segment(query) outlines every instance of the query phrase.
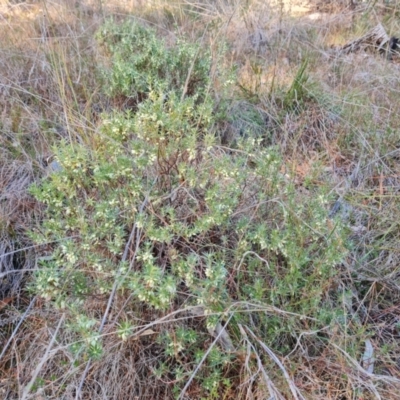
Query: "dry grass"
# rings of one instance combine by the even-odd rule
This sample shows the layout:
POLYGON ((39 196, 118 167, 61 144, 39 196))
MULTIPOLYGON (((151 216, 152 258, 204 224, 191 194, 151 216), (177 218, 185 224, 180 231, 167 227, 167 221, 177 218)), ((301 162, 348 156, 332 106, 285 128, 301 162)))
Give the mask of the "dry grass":
MULTIPOLYGON (((389 10, 382 7, 350 10, 345 7, 337 12, 317 15, 307 10, 254 0, 249 2, 133 1, 82 1, 2 2, 0 6, 0 284, 0 340, 8 345, 0 361, 0 394, 6 399, 111 399, 172 399, 175 381, 160 381, 154 372, 160 358, 160 347, 154 337, 181 318, 192 319, 194 326, 202 323, 184 312, 160 317, 158 322, 144 313, 136 337, 124 342, 115 335, 116 325, 104 326, 105 358, 91 363, 84 384, 80 387, 84 365, 77 365, 64 344, 76 341, 64 330, 63 315, 58 315, 40 299, 24 314, 32 299, 24 289, 22 271, 36 268, 35 259, 26 233, 40 217, 40 207, 27 192, 29 185, 46 175, 46 161, 51 155, 51 147, 61 139, 85 143, 100 123, 102 111, 124 105, 117 99, 109 100, 100 90, 100 76, 94 66, 105 61, 93 34, 108 15, 122 18, 131 13, 153 25, 173 40, 172 28, 175 24, 195 40, 207 26, 210 30, 204 42, 212 46, 222 38, 227 41, 229 50, 222 64, 236 69, 240 86, 229 112, 242 117, 225 127, 233 138, 252 120, 245 116, 250 104, 265 121, 265 144, 278 146, 285 158, 285 171, 301 193, 309 195, 315 186, 326 186, 340 201, 352 235, 351 255, 340 268, 335 294, 327 293, 350 317, 339 331, 306 331, 291 340, 296 343, 285 357, 275 354, 246 326, 240 332, 243 349, 236 357, 238 368, 226 368, 226 375, 234 384, 220 398, 262 399, 266 398, 353 399, 397 399, 400 391, 400 321, 399 152, 400 140, 399 63, 368 53, 341 55, 330 46, 343 44, 380 20, 391 34, 400 33, 396 17, 400 7, 396 2, 389 10), (301 106, 294 109, 285 108, 285 97, 304 59, 308 60, 303 97, 296 100, 301 106), (375 362, 372 370, 361 358, 368 339, 372 345, 375 362), (349 343, 354 344, 354 353, 349 350, 349 343)), ((182 399, 199 399, 200 389, 191 384, 182 399)), ((99 299, 89 307, 104 311, 107 300, 99 299)), ((117 299, 115 309, 124 313, 125 299, 117 299)), ((211 336, 207 346, 218 345, 211 336)))

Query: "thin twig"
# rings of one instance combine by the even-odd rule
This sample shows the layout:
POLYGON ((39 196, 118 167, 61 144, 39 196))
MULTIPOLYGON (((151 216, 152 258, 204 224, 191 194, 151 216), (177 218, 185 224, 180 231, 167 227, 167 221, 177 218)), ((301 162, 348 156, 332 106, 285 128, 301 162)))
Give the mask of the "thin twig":
MULTIPOLYGON (((200 52, 200 45, 193 60, 191 64, 187 75, 182 93, 180 101, 183 102, 184 99, 187 93, 189 83, 196 60, 200 52)), ((207 32, 208 24, 204 30, 203 37, 202 35, 201 41, 203 41, 206 33, 207 32)))
POLYGON ((48 346, 44 355, 36 367, 32 375, 31 379, 24 389, 22 395, 21 400, 25 400, 29 394, 30 391, 35 382, 38 375, 43 366, 48 359, 49 354, 52 347, 56 339, 57 335, 58 332, 64 320, 65 316, 65 314, 63 314, 60 319, 60 320, 48 346))
POLYGON ((178 400, 182 400, 184 395, 189 387, 201 366, 205 361, 212 349, 218 341, 224 332, 228 324, 233 316, 233 313, 231 313, 224 327, 220 331, 216 337, 213 342, 209 347, 200 361, 192 373, 190 377, 181 392, 178 398, 178 400))
POLYGON ((239 324, 239 329, 242 335, 248 344, 248 345, 253 351, 257 359, 257 363, 258 365, 259 371, 261 371, 269 391, 270 395, 270 399, 273 399, 284 400, 284 398, 279 392, 268 375, 264 367, 261 359, 259 355, 253 345, 248 338, 247 334, 244 329, 242 325, 239 324))
POLYGON ((28 307, 23 315, 20 319, 12 334, 6 344, 3 348, 1 353, 0 356, 0 360, 4 355, 13 339, 16 335, 21 325, 26 318, 28 314, 33 306, 36 300, 36 295, 31 301, 28 307))
POLYGON ((277 356, 273 353, 270 348, 264 344, 261 340, 257 338, 255 334, 246 326, 246 329, 257 342, 258 342, 271 358, 278 366, 281 370, 288 384, 294 398, 294 399, 298 400, 300 399, 305 400, 305 399, 299 391, 290 377, 286 369, 277 356))

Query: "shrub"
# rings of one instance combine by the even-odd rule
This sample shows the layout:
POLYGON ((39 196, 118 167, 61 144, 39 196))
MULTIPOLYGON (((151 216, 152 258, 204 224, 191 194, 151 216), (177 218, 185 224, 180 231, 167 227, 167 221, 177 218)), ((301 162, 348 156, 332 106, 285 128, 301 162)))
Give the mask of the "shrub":
POLYGON ((307 329, 319 328, 335 317, 335 307, 325 300, 325 294, 335 276, 335 268, 345 256, 345 232, 339 221, 330 221, 326 211, 327 196, 319 190, 298 196, 288 177, 281 173, 282 162, 276 149, 262 147, 259 140, 251 137, 238 141, 237 148, 228 153, 218 145, 213 129, 213 103, 210 97, 202 97, 207 80, 190 96, 182 98, 184 75, 175 76, 159 69, 151 50, 157 48, 154 57, 164 61, 173 56, 180 60, 181 50, 167 49, 153 32, 142 27, 125 24, 119 36, 112 25, 107 25, 106 33, 111 28, 113 40, 105 34, 111 49, 121 60, 133 58, 130 43, 136 40, 135 72, 123 79, 110 74, 110 86, 128 92, 139 80, 144 84, 136 89, 148 95, 138 106, 137 112, 115 113, 104 118, 101 134, 93 137, 91 149, 80 144, 61 142, 55 150, 56 159, 62 168, 30 191, 47 207, 39 230, 31 233, 37 243, 50 243, 48 254, 42 258, 32 286, 34 291, 68 314, 70 328, 83 341, 72 349, 76 356, 98 358, 102 355, 102 329, 108 313, 99 313, 96 300, 111 301, 115 294, 128 300, 115 313, 120 328, 115 331, 123 341, 139 332, 134 320, 156 321, 170 312, 198 307, 200 320, 195 323, 192 315, 158 333, 157 344, 163 348, 158 367, 153 371, 159 378, 176 380, 176 390, 180 391, 198 363, 203 363, 195 378, 209 398, 219 398, 221 391, 229 390, 237 373, 234 366, 239 362, 227 345, 210 347, 209 332, 215 334, 225 320, 229 339, 235 349, 240 346, 242 326, 252 326, 264 341, 283 354, 291 349, 289 340, 282 345, 282 335, 292 337, 307 324, 307 329), (148 71, 140 70, 138 60, 146 60, 148 71))
POLYGON ((142 101, 152 90, 167 92, 175 89, 181 96, 184 91, 187 96, 202 95, 208 89, 211 57, 209 51, 200 51, 199 45, 190 43, 179 37, 174 46, 168 48, 162 39, 158 38, 155 31, 136 22, 130 20, 118 26, 114 21, 110 20, 100 29, 97 36, 109 54, 111 61, 112 68, 105 71, 106 89, 110 95, 122 95, 142 101))

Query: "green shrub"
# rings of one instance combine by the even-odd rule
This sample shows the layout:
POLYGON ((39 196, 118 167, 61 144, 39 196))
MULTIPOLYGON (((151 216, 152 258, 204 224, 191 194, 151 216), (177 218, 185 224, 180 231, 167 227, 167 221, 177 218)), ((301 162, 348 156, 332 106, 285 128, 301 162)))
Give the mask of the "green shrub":
MULTIPOLYGON (((48 243, 49 254, 41 260, 31 287, 36 293, 67 312, 70 329, 82 339, 82 344, 71 349, 79 357, 100 358, 102 353, 101 332, 103 313, 99 313, 96 298, 106 302, 115 289, 118 296, 128 299, 116 333, 124 341, 137 332, 134 320, 156 320, 168 312, 201 305, 203 318, 194 326, 191 318, 171 325, 157 340, 163 351, 156 375, 164 379, 172 374, 179 391, 202 358, 209 343, 209 333, 226 317, 227 329, 235 347, 241 342, 239 324, 253 326, 264 341, 282 353, 290 350, 289 341, 282 345, 281 336, 290 336, 301 330, 306 320, 308 329, 319 328, 335 315, 335 309, 324 297, 335 274, 335 267, 345 256, 345 231, 338 221, 334 222, 327 217, 327 197, 321 191, 299 196, 287 177, 281 173, 282 162, 276 149, 262 147, 259 140, 251 137, 238 141, 236 149, 229 153, 217 145, 213 129, 213 103, 210 97, 192 96, 181 98, 170 75, 161 73, 156 62, 148 61, 148 71, 139 72, 149 86, 140 88, 148 98, 138 105, 137 112, 116 113, 104 119, 101 134, 93 137, 91 149, 80 144, 60 143, 55 150, 60 169, 30 191, 47 207, 39 230, 31 233, 37 243, 48 243), (269 312, 248 312, 256 306, 265 311, 274 307, 283 310, 283 314, 273 315, 269 312), (155 81, 164 81, 170 92, 149 89, 155 81)), ((236 362, 234 356, 224 346, 212 348, 196 377, 210 398, 216 398, 231 385, 229 365, 236 362)), ((150 57, 150 47, 155 46, 161 59, 175 52, 163 48, 153 32, 136 26, 133 30, 138 37, 138 59, 150 57)), ((115 54, 131 56, 131 49, 124 39, 128 25, 124 25, 121 36, 114 34, 113 50, 115 54)), ((126 81, 129 88, 139 79, 132 74, 126 81)))
POLYGON ((187 96, 198 95, 203 95, 209 84, 209 77, 211 62, 210 51, 200 51, 199 45, 192 44, 179 37, 173 47, 167 47, 164 40, 158 38, 155 31, 136 22, 130 20, 119 25, 110 19, 98 32, 98 37, 104 45, 110 56, 112 68, 106 71, 106 90, 111 95, 122 95, 142 100, 153 90, 168 92, 172 90, 177 91, 181 96, 184 91, 187 96))

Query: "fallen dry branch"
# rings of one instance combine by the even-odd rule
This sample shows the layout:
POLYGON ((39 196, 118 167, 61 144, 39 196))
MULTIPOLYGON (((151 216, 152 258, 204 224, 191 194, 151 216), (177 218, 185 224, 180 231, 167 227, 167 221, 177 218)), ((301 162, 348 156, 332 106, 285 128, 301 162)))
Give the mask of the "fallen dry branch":
POLYGON ((386 32, 386 31, 380 22, 379 24, 369 31, 366 34, 359 38, 351 41, 340 48, 340 52, 346 54, 356 52, 362 50, 371 50, 376 51, 381 54, 386 53, 389 59, 398 48, 399 43, 399 39, 395 37, 390 37, 386 32))

